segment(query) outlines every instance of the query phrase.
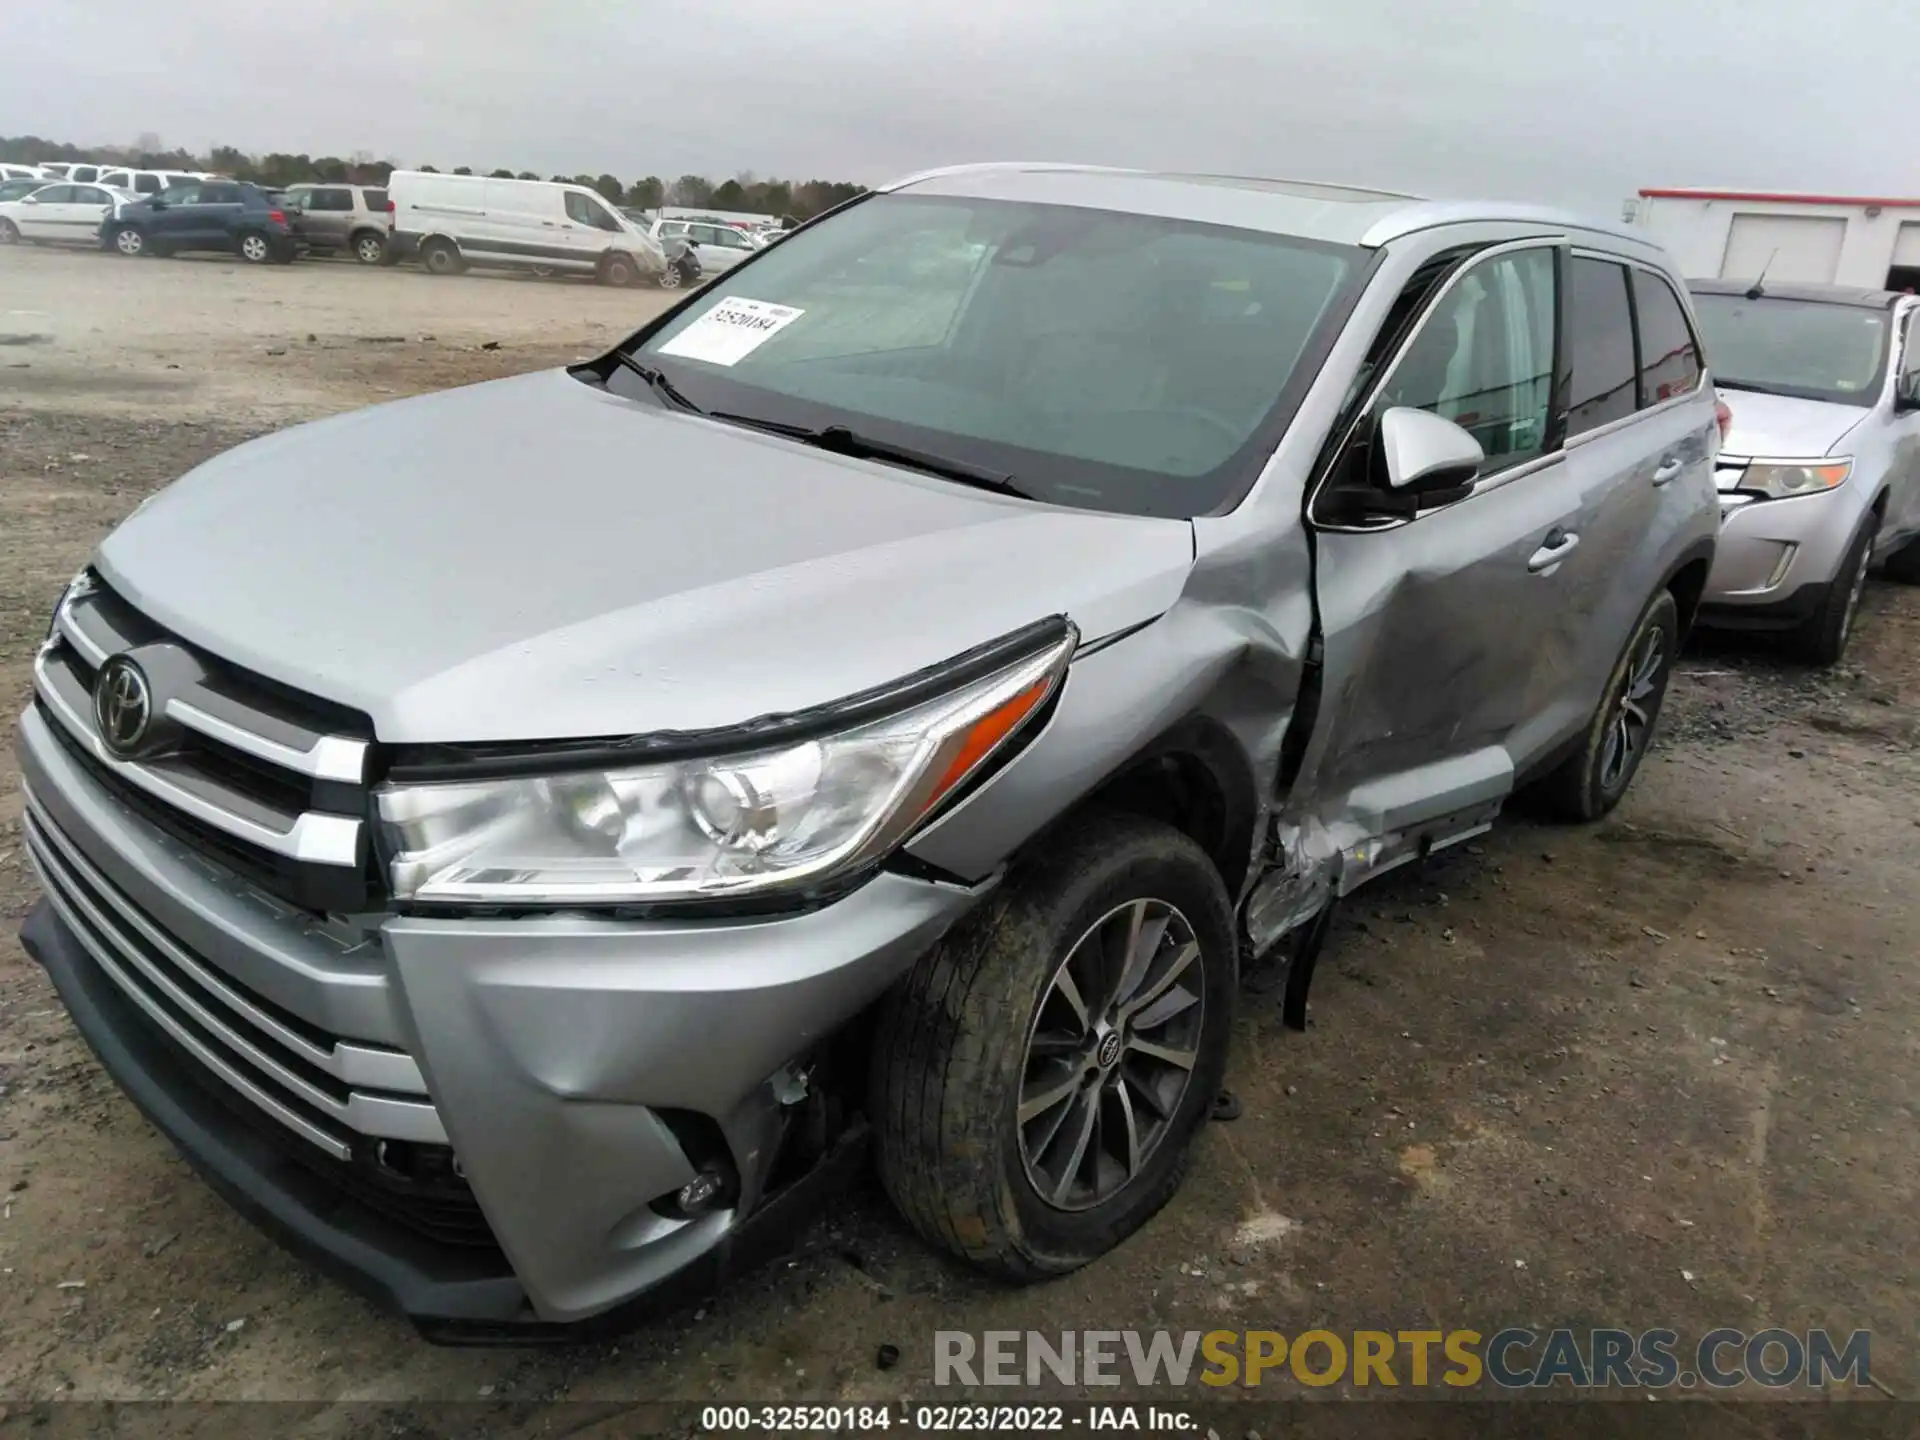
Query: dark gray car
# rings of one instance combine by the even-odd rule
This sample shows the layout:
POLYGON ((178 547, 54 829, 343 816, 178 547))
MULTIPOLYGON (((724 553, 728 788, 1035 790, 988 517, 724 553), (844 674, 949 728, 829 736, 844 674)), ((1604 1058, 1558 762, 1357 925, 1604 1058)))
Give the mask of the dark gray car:
POLYGON ((383 406, 257 440, 201 466, 114 531, 60 603, 19 732, 27 843, 47 889, 23 934, 106 1067, 214 1183, 287 1239, 447 1338, 568 1325, 719 1276, 872 1147, 889 1195, 929 1241, 1015 1280, 1055 1275, 1102 1255, 1167 1202, 1223 1080, 1242 956, 1285 962, 1294 1021, 1329 915, 1368 879, 1483 831, 1523 785, 1566 819, 1591 820, 1619 802, 1640 763, 1715 550, 1718 427, 1683 288, 1661 251, 1632 234, 1556 213, 1298 184, 1035 166, 938 171, 888 186, 748 259, 596 362, 383 406))

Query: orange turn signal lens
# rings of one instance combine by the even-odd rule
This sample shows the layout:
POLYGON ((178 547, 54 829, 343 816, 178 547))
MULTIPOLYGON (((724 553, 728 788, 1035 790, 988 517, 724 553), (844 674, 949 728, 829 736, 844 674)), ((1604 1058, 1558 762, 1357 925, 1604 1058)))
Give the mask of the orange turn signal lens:
POLYGON ((1040 707, 1054 687, 1056 677, 1049 675, 1033 683, 975 721, 955 737, 957 743, 950 761, 926 799, 924 808, 929 810, 979 766, 1040 707))

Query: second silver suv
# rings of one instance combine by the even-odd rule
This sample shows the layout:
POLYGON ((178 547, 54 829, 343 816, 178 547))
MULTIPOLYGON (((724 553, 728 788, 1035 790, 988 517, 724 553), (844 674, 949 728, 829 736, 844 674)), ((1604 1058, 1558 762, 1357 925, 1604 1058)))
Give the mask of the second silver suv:
POLYGON ((391 223, 386 189, 379 187, 344 184, 305 183, 288 186, 285 192, 288 200, 300 208, 296 229, 304 243, 315 253, 350 254, 362 263, 376 266, 386 260, 391 223))
POLYGON ((1635 777, 1715 551, 1717 416, 1680 279, 1645 239, 1568 215, 1280 182, 1015 165, 934 172, 887 186, 755 253, 592 363, 400 402, 275 435, 208 462, 125 521, 60 603, 19 732, 26 841, 47 891, 22 934, 105 1065, 207 1177, 275 1231, 445 1336, 568 1326, 716 1277, 823 1194, 871 1142, 888 1194, 928 1240, 1004 1277, 1035 1280, 1095 1260, 1171 1198, 1227 1068, 1242 954, 1285 959, 1294 1023, 1334 907, 1384 871, 1480 833, 1524 784, 1572 821, 1606 814, 1635 777))

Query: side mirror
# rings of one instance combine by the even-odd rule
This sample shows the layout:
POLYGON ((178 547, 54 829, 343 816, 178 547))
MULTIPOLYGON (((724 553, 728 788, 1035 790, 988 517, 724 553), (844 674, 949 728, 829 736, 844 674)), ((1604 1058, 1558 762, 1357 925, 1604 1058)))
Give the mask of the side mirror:
POLYGON ((39 202, 36 196, 31 194, 22 198, 22 203, 26 205, 37 205, 39 202))
POLYGON ((1376 444, 1383 463, 1385 483, 1394 495, 1407 497, 1409 510, 1418 508, 1418 498, 1470 486, 1486 460, 1484 449, 1472 435, 1456 423, 1426 411, 1397 406, 1384 412, 1377 423, 1376 444))

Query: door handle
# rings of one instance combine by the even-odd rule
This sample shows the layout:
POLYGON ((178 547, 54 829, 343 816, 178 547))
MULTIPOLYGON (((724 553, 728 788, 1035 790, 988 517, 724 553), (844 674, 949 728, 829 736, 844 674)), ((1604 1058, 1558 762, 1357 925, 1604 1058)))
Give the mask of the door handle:
POLYGON ((1579 544, 1578 535, 1555 526, 1548 534, 1540 548, 1529 558, 1527 567, 1530 573, 1540 573, 1552 568, 1572 554, 1579 544))
POLYGON ((1677 477, 1684 465, 1679 458, 1665 457, 1652 474, 1652 484, 1656 487, 1664 486, 1677 477))

